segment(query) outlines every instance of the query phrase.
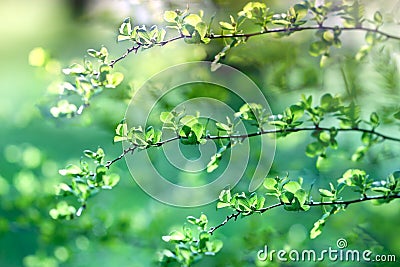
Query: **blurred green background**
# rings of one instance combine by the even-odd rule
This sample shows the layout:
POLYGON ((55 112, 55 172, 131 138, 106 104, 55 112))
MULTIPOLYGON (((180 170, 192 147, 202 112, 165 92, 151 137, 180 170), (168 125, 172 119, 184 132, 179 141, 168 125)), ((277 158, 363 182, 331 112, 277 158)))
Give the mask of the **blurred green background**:
MULTIPOLYGON (((91 200, 89 208, 82 217, 71 221, 53 221, 47 213, 57 201, 54 195, 54 186, 64 179, 57 172, 68 163, 78 162, 83 150, 104 147, 109 159, 119 155, 121 147, 112 143, 115 125, 122 119, 130 97, 147 78, 168 66, 183 62, 198 60, 211 60, 222 46, 222 42, 213 42, 210 46, 192 45, 177 42, 130 57, 116 67, 126 78, 122 85, 99 96, 82 116, 69 120, 56 120, 49 115, 48 108, 58 99, 52 93, 52 83, 61 79, 59 70, 74 61, 81 61, 87 49, 107 46, 114 58, 123 53, 127 46, 115 44, 116 30, 125 17, 132 16, 137 24, 161 24, 163 10, 187 7, 183 1, 53 1, 47 0, 25 1, 1 0, 0 5, 0 75, 2 82, 0 88, 0 267, 109 266, 152 266, 158 258, 156 252, 166 246, 160 238, 170 231, 180 227, 188 215, 199 216, 201 212, 207 213, 211 226, 220 223, 228 213, 215 210, 215 205, 186 209, 167 206, 150 198, 135 184, 123 161, 114 166, 122 178, 120 184, 111 191, 102 193, 91 200), (43 47, 53 60, 47 68, 36 68, 28 64, 29 52, 36 47, 43 47)), ((375 110, 385 119, 384 132, 398 137, 399 127, 390 117, 400 102, 399 69, 399 42, 387 43, 383 52, 377 47, 363 64, 354 62, 351 57, 363 41, 363 34, 343 35, 344 48, 335 52, 331 63, 326 69, 319 68, 318 59, 310 57, 307 50, 313 36, 312 32, 281 39, 255 37, 246 45, 233 50, 224 61, 250 76, 263 91, 275 113, 279 113, 288 105, 296 102, 302 93, 311 94, 316 98, 327 92, 339 93, 349 100, 356 100, 365 116, 375 110), (347 91, 342 74, 342 69, 346 73, 347 91)), ((290 213, 278 208, 261 216, 253 216, 227 224, 216 235, 224 241, 224 248, 217 256, 204 259, 198 266, 263 266, 256 258, 256 253, 267 244, 270 248, 323 249, 336 246, 336 239, 346 238, 350 248, 359 250, 370 249, 375 253, 394 254, 400 259, 400 237, 396 228, 400 215, 397 200, 379 207, 368 203, 353 205, 345 212, 330 219, 321 237, 310 241, 307 234, 322 212, 318 208, 306 213, 290 213)), ((349 168, 365 169, 374 178, 383 178, 399 168, 399 145, 387 142, 374 147, 363 161, 355 163, 349 160, 360 142, 357 134, 340 135, 338 151, 328 151, 330 157, 318 171, 315 167, 315 160, 304 156, 304 150, 310 139, 307 134, 296 134, 278 142, 272 172, 279 174, 289 173, 292 178, 302 175, 307 185, 314 181, 316 186, 326 186, 349 168)), ((216 14, 215 22, 239 11, 246 1, 203 0, 190 2, 191 10, 204 9, 206 17, 216 14)), ((367 1, 367 15, 384 6, 383 14, 389 18, 400 14, 394 1, 367 1)), ((282 10, 297 1, 266 1, 275 10, 282 10)), ((309 264, 309 266, 343 266, 344 262, 309 264)), ((385 28, 388 32, 399 33, 399 25, 385 28)))

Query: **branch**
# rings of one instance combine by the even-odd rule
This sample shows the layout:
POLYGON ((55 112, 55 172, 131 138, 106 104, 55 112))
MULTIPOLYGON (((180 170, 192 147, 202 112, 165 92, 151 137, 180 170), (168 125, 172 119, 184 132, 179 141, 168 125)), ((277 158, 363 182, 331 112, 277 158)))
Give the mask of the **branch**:
MULTIPOLYGON (((233 139, 239 139, 243 140, 249 138, 266 134, 289 133, 299 132, 306 131, 329 131, 332 129, 325 127, 314 126, 312 127, 303 127, 299 128, 279 129, 267 130, 259 131, 254 133, 246 134, 222 135, 212 136, 208 135, 203 138, 206 140, 233 139)), ((380 137, 384 140, 388 140, 398 142, 400 143, 400 138, 393 137, 371 130, 359 128, 338 128, 337 131, 340 132, 356 132, 369 133, 380 137)), ((121 155, 114 159, 107 162, 105 167, 110 168, 111 165, 120 160, 129 152, 133 153, 139 146, 133 143, 132 146, 125 149, 121 155)), ((159 147, 176 140, 184 139, 185 138, 180 136, 176 136, 169 139, 164 140, 148 146, 146 149, 150 147, 159 147)))
POLYGON ((107 162, 104 166, 108 169, 109 169, 111 165, 120 160, 127 154, 130 152, 132 153, 136 150, 137 146, 131 146, 124 150, 122 154, 116 158, 112 160, 108 161, 107 162))
POLYGON ((321 26, 318 25, 314 26, 300 27, 288 28, 270 29, 262 32, 258 32, 243 34, 239 34, 217 35, 206 36, 211 39, 232 38, 238 37, 249 38, 255 36, 268 34, 275 33, 290 33, 303 31, 314 30, 330 30, 353 31, 358 31, 371 32, 379 34, 389 39, 400 40, 400 36, 396 36, 373 28, 361 27, 363 26, 357 27, 341 27, 321 26))
MULTIPOLYGON (((143 46, 142 44, 138 44, 133 46, 132 47, 127 49, 127 50, 124 54, 119 57, 115 59, 110 61, 109 65, 110 67, 114 67, 115 64, 121 60, 127 57, 130 53, 134 52, 136 54, 140 48, 144 47, 143 46)), ((163 46, 169 43, 185 38, 191 38, 191 36, 180 35, 164 41, 157 43, 154 44, 158 46, 163 46)))
MULTIPOLYGON (((291 33, 303 31, 316 30, 330 30, 353 31, 359 31, 370 32, 378 34, 383 36, 389 39, 400 40, 400 36, 393 35, 382 31, 378 29, 363 27, 342 27, 320 26, 319 25, 315 26, 299 27, 288 28, 268 29, 264 31, 260 32, 246 33, 239 33, 222 35, 216 35, 212 33, 207 34, 206 38, 213 39, 238 38, 245 38, 247 39, 251 37, 256 36, 275 33, 291 33)), ((137 44, 126 50, 124 54, 117 58, 111 61, 108 65, 113 68, 116 63, 125 58, 132 52, 137 53, 139 49, 144 46, 141 44, 137 44)), ((191 36, 186 36, 182 34, 173 38, 160 42, 153 44, 159 46, 163 46, 169 43, 182 39, 187 38, 191 38, 191 36)))
MULTIPOLYGON (((383 195, 379 196, 365 196, 361 198, 357 199, 350 200, 344 201, 340 200, 336 201, 322 202, 317 202, 309 201, 311 202, 306 202, 305 205, 312 206, 319 206, 340 205, 344 205, 346 206, 351 204, 369 201, 375 200, 386 199, 400 199, 400 194, 396 195, 386 196, 383 195)), ((214 231, 223 226, 231 220, 234 219, 235 222, 239 215, 243 213, 244 212, 236 210, 238 211, 237 212, 227 216, 225 220, 216 226, 210 228, 209 233, 213 235, 214 231)), ((263 213, 269 210, 285 205, 285 204, 286 203, 280 202, 258 210, 254 210, 254 212, 263 213)))
MULTIPOLYGON (((206 136, 205 139, 211 140, 220 139, 232 139, 230 138, 245 139, 251 137, 258 136, 266 134, 287 133, 306 131, 330 131, 331 128, 315 126, 313 127, 308 127, 294 128, 274 130, 264 130, 249 134, 235 135, 210 136, 206 136)), ((369 133, 380 137, 385 140, 389 140, 397 142, 400 142, 400 138, 393 137, 371 130, 359 128, 337 128, 336 130, 339 132, 352 132, 350 131, 356 132, 369 133)))
POLYGON ((236 220, 241 213, 242 212, 238 211, 236 213, 229 215, 228 215, 224 221, 218 225, 214 227, 211 227, 209 231, 207 231, 211 234, 213 234, 214 231, 223 226, 228 222, 233 219, 234 219, 235 222, 236 220))

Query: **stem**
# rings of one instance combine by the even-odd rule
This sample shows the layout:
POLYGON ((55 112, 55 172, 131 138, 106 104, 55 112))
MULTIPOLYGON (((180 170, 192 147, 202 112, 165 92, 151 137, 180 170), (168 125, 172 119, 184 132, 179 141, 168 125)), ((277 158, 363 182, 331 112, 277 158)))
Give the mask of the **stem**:
POLYGON ((116 158, 112 160, 108 161, 107 162, 104 166, 109 169, 111 165, 120 160, 127 154, 130 152, 132 153, 136 150, 137 146, 133 146, 126 148, 121 155, 116 158))
POLYGON ((274 33, 280 33, 284 32, 288 33, 304 31, 313 30, 330 30, 353 31, 360 31, 371 32, 379 34, 388 38, 389 39, 400 40, 400 36, 391 35, 378 29, 363 27, 341 27, 321 26, 318 25, 314 26, 308 26, 304 27, 288 28, 270 29, 266 31, 243 34, 238 34, 216 35, 206 36, 211 39, 230 38, 240 37, 249 38, 255 36, 274 33))
MULTIPOLYGON (((400 36, 393 35, 382 31, 378 29, 363 27, 364 26, 354 27, 335 27, 327 26, 318 25, 314 26, 308 26, 302 27, 286 28, 268 29, 261 32, 245 33, 239 33, 222 35, 208 34, 206 37, 210 39, 240 38, 250 39, 250 37, 269 34, 276 33, 290 33, 303 31, 316 30, 330 30, 353 31, 360 31, 376 33, 385 37, 389 39, 400 40, 400 36)), ((124 54, 117 58, 111 61, 108 65, 113 68, 116 63, 125 58, 132 52, 137 53, 139 49, 143 47, 143 44, 137 44, 126 50, 124 54)), ((191 36, 186 36, 182 34, 180 35, 161 42, 155 43, 155 45, 162 46, 175 41, 185 38, 191 38, 191 36)))
MULTIPOLYGON (((266 130, 261 131, 249 134, 233 135, 211 136, 207 136, 204 138, 210 140, 215 139, 230 139, 232 138, 243 139, 251 137, 258 136, 266 134, 287 133, 306 131, 330 131, 331 128, 315 126, 313 127, 305 127, 297 128, 266 130)), ((400 138, 393 137, 371 130, 359 128, 338 128, 337 131, 340 132, 352 132, 350 131, 356 132, 369 133, 382 138, 386 140, 392 140, 390 141, 400 142, 400 138)))
MULTIPOLYGON (((305 204, 309 206, 320 206, 339 205, 343 205, 347 206, 351 204, 369 201, 375 200, 386 199, 400 199, 400 194, 396 194, 398 195, 384 196, 385 195, 377 196, 363 196, 362 198, 350 200, 345 201, 341 200, 325 202, 306 202, 305 204)), ((209 233, 213 235, 214 231, 223 226, 231 220, 233 219, 236 220, 241 213, 242 215, 242 211, 237 211, 237 212, 227 216, 225 220, 216 226, 210 228, 209 233)), ((254 210, 254 212, 258 212, 262 214, 263 213, 267 211, 284 205, 284 203, 280 202, 258 210, 254 210)))
MULTIPOLYGON (((332 128, 322 127, 318 126, 310 127, 293 128, 285 129, 279 129, 267 130, 259 131, 254 133, 246 134, 221 135, 213 136, 208 135, 203 138, 206 140, 234 139, 239 139, 244 140, 244 139, 267 134, 288 133, 300 132, 307 131, 330 131, 332 128)), ((373 135, 381 137, 384 140, 388 140, 398 142, 400 142, 400 138, 393 137, 371 130, 359 128, 338 128, 337 131, 340 132, 357 132, 373 134, 373 135)), ((121 155, 114 159, 107 162, 105 167, 110 168, 111 165, 120 160, 129 152, 133 153, 139 146, 132 144, 132 146, 125 149, 121 155)), ((158 147, 162 146, 167 143, 178 140, 183 139, 183 137, 177 135, 177 136, 159 142, 150 146, 154 147, 158 147)))

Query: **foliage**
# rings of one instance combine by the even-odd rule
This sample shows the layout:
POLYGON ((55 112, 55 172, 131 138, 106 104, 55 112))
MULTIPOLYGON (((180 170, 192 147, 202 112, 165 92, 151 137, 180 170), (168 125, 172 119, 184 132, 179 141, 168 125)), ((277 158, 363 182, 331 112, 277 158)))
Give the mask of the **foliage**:
MULTIPOLYGON (((187 221, 179 230, 173 230, 162 238, 169 247, 159 252, 158 262, 163 266, 174 264, 190 266, 224 251, 223 238, 215 239, 214 235, 230 221, 245 217, 249 217, 282 207, 285 211, 312 214, 313 207, 322 207, 322 214, 309 231, 310 240, 322 235, 329 218, 340 211, 345 211, 349 205, 364 202, 370 202, 376 205, 387 204, 400 197, 400 172, 392 169, 386 179, 374 179, 364 170, 355 167, 378 150, 384 151, 383 145, 397 145, 400 141, 396 133, 385 134, 385 126, 398 123, 400 119, 400 111, 396 103, 384 110, 370 110, 367 103, 360 102, 351 93, 348 74, 342 68, 345 93, 324 92, 316 102, 317 95, 302 94, 298 102, 289 104, 279 113, 270 113, 260 103, 245 103, 225 121, 204 120, 200 113, 190 114, 182 110, 160 111, 158 123, 151 125, 135 125, 129 128, 125 118, 116 125, 113 142, 128 144, 118 157, 107 156, 103 149, 85 150, 79 164, 69 164, 58 172, 64 179, 56 188, 57 201, 49 211, 50 218, 57 220, 70 220, 81 216, 89 205, 91 197, 104 190, 113 189, 120 181, 119 175, 109 170, 129 153, 134 156, 144 150, 151 150, 175 141, 188 148, 213 142, 217 149, 207 165, 206 172, 210 174, 219 170, 221 162, 234 147, 242 145, 244 140, 263 135, 267 135, 278 140, 290 140, 305 134, 310 134, 304 149, 305 155, 314 159, 315 168, 320 171, 330 158, 340 154, 341 147, 346 145, 346 136, 355 134, 360 140, 356 149, 348 152, 352 162, 335 182, 314 184, 307 182, 299 175, 296 180, 289 179, 289 174, 265 177, 262 188, 254 192, 249 192, 227 188, 219 194, 216 209, 229 212, 225 220, 211 227, 207 216, 202 213, 199 218, 188 216, 187 221), (240 123, 252 126, 253 132, 244 133, 239 130, 240 123), (166 132, 174 133, 173 137, 167 137, 166 132)), ((104 46, 98 50, 88 49, 86 58, 80 63, 74 63, 62 70, 65 79, 58 85, 59 98, 48 111, 55 118, 70 118, 82 115, 91 104, 94 97, 106 91, 112 91, 122 84, 127 73, 114 69, 131 55, 182 40, 187 44, 210 45, 221 40, 223 48, 213 54, 213 70, 219 68, 222 61, 228 59, 228 53, 239 45, 245 50, 253 37, 283 39, 295 35, 305 35, 309 30, 315 34, 308 46, 308 54, 319 59, 319 67, 323 68, 334 64, 336 51, 346 45, 345 32, 360 32, 364 34, 364 42, 351 57, 360 66, 374 55, 376 49, 380 49, 375 63, 391 95, 398 84, 396 68, 387 63, 392 48, 383 46, 400 38, 385 31, 386 19, 382 12, 376 11, 368 15, 361 0, 349 1, 325 1, 319 6, 316 1, 302 1, 282 12, 276 12, 267 4, 260 2, 248 2, 240 11, 215 24, 202 10, 196 13, 189 10, 168 10, 163 13, 164 25, 135 25, 132 18, 125 18, 117 30, 117 42, 128 43, 130 47, 120 56, 110 60, 109 50, 104 46)), ((51 59, 45 50, 35 49, 30 54, 30 65, 42 67, 51 59)), ((41 254, 28 256, 25 260, 25 265, 34 266, 44 262, 49 266, 58 264, 52 258, 41 254)), ((0 179, 0 197, 6 190, 9 184, 0 179)), ((60 259, 65 251, 59 248, 56 258, 60 259)), ((79 233, 82 229, 74 229, 79 233)))
MULTIPOLYGON (((59 184, 60 196, 75 195, 81 206, 77 212, 63 200, 50 213, 53 218, 72 218, 74 213, 79 216, 86 205, 87 199, 101 188, 110 188, 118 182, 117 178, 106 175, 107 168, 128 153, 158 147, 173 141, 178 141, 184 145, 203 144, 210 141, 216 142, 218 149, 207 165, 207 172, 212 172, 217 169, 225 151, 241 143, 244 139, 259 135, 273 134, 278 138, 285 138, 293 132, 310 132, 314 141, 307 145, 305 152, 308 157, 317 157, 316 165, 317 169, 327 157, 328 148, 338 149, 337 137, 340 132, 360 132, 362 145, 357 148, 352 157, 353 162, 361 160, 373 145, 388 140, 400 142, 399 138, 387 136, 376 131, 381 122, 377 112, 372 112, 367 120, 361 118, 361 108, 353 101, 345 105, 340 96, 327 93, 321 97, 319 105, 314 105, 312 96, 302 96, 301 101, 288 107, 280 114, 268 114, 265 108, 256 103, 245 103, 234 115, 234 122, 227 118, 227 122, 202 122, 199 115, 186 114, 182 111, 162 112, 159 116, 164 128, 157 130, 154 126, 140 125, 129 129, 124 119, 117 127, 114 142, 126 141, 131 145, 117 158, 104 165, 103 160, 104 154, 100 148, 97 152, 86 151, 85 155, 94 160, 98 166, 95 171, 89 171, 86 161, 81 162, 81 167, 70 165, 59 173, 74 177, 71 185, 59 184), (256 132, 248 134, 240 133, 235 127, 239 121, 247 121, 257 128, 256 132), (167 128, 177 134, 172 138, 164 139, 162 134, 167 128)), ((230 49, 246 42, 252 36, 267 34, 274 34, 278 37, 288 36, 296 32, 311 30, 316 32, 317 40, 310 44, 309 52, 312 56, 321 57, 320 65, 325 66, 333 46, 338 48, 342 47, 341 32, 354 30, 365 31, 365 43, 354 57, 360 61, 370 52, 373 46, 388 39, 400 39, 380 31, 383 21, 382 15, 378 10, 370 20, 364 17, 364 9, 360 1, 346 2, 325 1, 324 6, 318 6, 312 1, 305 1, 293 6, 285 13, 274 13, 264 3, 250 2, 235 16, 230 16, 230 22, 220 21, 221 35, 216 34, 203 17, 203 13, 197 14, 178 10, 164 12, 164 20, 168 23, 167 30, 176 30, 179 34, 171 39, 165 39, 168 31, 155 25, 149 28, 144 25, 134 27, 130 18, 125 19, 119 28, 118 42, 129 41, 133 45, 124 55, 107 63, 108 52, 104 47, 99 51, 89 49, 88 54, 98 60, 101 64, 98 71, 94 71, 91 63, 86 60, 84 66, 76 64, 63 71, 66 75, 75 76, 75 86, 68 82, 63 87, 82 96, 83 107, 87 106, 91 96, 105 88, 114 88, 124 79, 121 73, 112 73, 111 68, 130 53, 148 49, 182 39, 189 44, 207 44, 214 39, 224 39, 225 47, 215 57, 213 69, 218 68, 218 63, 230 49), (341 17, 343 25, 325 26, 327 19, 336 16, 341 17), (252 33, 246 33, 246 23, 259 30, 252 33)), ((163 237, 164 241, 174 244, 174 250, 165 250, 161 253, 160 262, 167 264, 174 261, 184 266, 190 266, 204 255, 213 255, 221 249, 223 243, 218 240, 211 241, 211 234, 231 219, 248 216, 282 206, 288 211, 307 211, 314 206, 324 206, 324 214, 314 225, 310 232, 310 238, 315 238, 320 235, 328 218, 354 203, 373 200, 377 204, 387 203, 399 196, 399 175, 396 171, 385 180, 372 181, 365 172, 357 169, 350 169, 344 173, 335 186, 331 183, 329 189, 319 188, 320 202, 312 201, 311 191, 303 187, 303 180, 291 181, 286 178, 266 178, 264 182, 265 195, 254 192, 248 195, 244 192, 232 194, 230 189, 222 190, 216 208, 229 208, 236 212, 230 216, 221 224, 207 231, 207 217, 203 214, 200 218, 188 217, 188 222, 197 226, 199 231, 198 235, 194 235, 191 229, 184 225, 183 232, 175 231, 163 237), (359 199, 347 200, 341 194, 349 188, 360 194, 359 199), (269 198, 275 198, 277 203, 265 206, 269 198), (371 191, 379 195, 370 195, 371 191)), ((70 108, 69 115, 81 113, 82 109, 70 108)), ((61 112, 51 112, 57 117, 61 112)))

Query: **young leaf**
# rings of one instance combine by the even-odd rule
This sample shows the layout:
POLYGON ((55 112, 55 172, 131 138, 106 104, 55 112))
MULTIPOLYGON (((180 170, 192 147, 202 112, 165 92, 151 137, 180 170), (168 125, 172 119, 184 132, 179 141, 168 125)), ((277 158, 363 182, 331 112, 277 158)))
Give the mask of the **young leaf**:
POLYGON ((165 21, 168 22, 172 23, 176 22, 176 17, 177 19, 178 15, 175 11, 165 11, 163 16, 165 21))

